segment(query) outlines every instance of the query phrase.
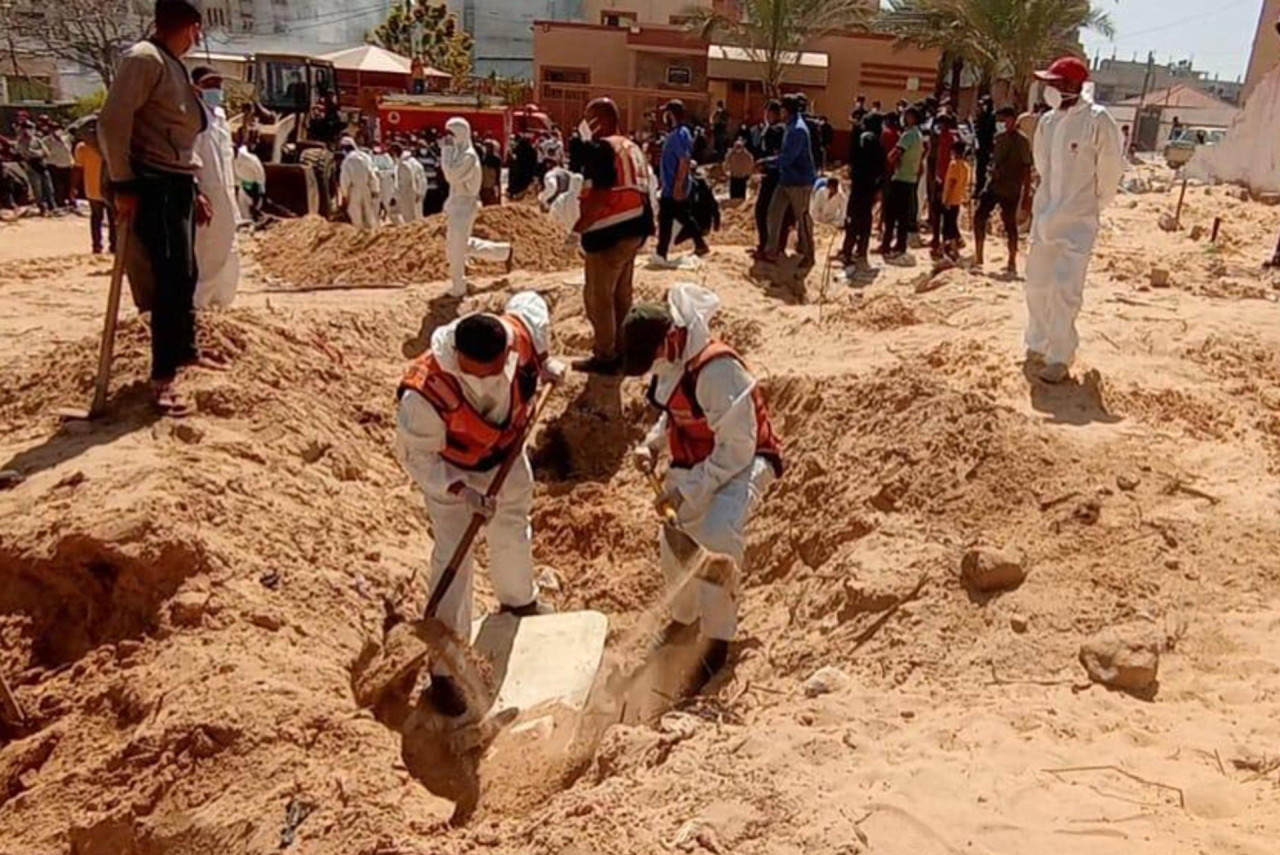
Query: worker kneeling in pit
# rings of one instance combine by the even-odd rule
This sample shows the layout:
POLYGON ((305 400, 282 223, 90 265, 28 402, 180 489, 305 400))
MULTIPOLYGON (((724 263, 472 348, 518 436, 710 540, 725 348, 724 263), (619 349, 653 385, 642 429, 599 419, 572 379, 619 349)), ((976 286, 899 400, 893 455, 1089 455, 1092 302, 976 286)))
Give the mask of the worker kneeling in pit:
MULTIPOLYGON (((708 551, 726 555, 741 567, 744 558, 746 522, 762 494, 783 471, 781 441, 772 428, 762 391, 737 352, 711 335, 709 322, 721 305, 718 297, 708 289, 680 283, 669 292, 667 304, 639 304, 630 311, 623 326, 624 373, 633 377, 653 372, 647 398, 662 414, 634 455, 637 466, 646 473, 653 473, 665 439, 671 458, 658 509, 673 508, 682 531, 708 551)), ((732 590, 694 577, 672 601, 673 623, 687 626, 700 619, 700 638, 709 640, 694 691, 699 690, 725 665, 737 625, 737 607, 732 590)), ((682 563, 664 537, 660 537, 662 568, 670 584, 682 578, 682 563)))
MULTIPOLYGON (((431 565, 431 590, 435 589, 476 513, 487 519, 491 582, 502 611, 522 617, 550 612, 539 600, 533 573, 530 518, 533 496, 533 473, 522 438, 533 415, 539 383, 561 381, 565 367, 547 356, 551 333, 548 305, 534 292, 513 295, 501 316, 484 313, 469 315, 433 332, 431 348, 414 362, 400 385, 396 456, 424 493, 434 537, 431 565), (511 453, 521 455, 493 502, 485 496, 498 468, 511 453)), ((471 638, 473 555, 470 549, 441 605, 437 616, 462 639, 471 638)), ((466 712, 465 701, 456 684, 433 664, 428 699, 440 714, 458 717, 466 712)))

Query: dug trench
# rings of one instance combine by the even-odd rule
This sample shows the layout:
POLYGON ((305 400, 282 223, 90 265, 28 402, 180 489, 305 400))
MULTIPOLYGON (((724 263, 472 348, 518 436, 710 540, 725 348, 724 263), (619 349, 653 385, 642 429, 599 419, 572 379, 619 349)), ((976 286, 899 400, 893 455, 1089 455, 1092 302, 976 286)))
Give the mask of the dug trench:
MULTIPOLYGON (((954 688, 1032 667, 1059 676, 1083 633, 1188 601, 1200 584, 1174 568, 1195 562, 1201 580, 1230 574, 1230 546, 1260 536, 1220 519, 1208 549, 1205 521, 1185 511, 1194 498, 1166 490, 1184 474, 1139 438, 1091 449, 1008 404, 1023 382, 1004 352, 976 337, 849 367, 771 345, 748 300, 728 305, 722 331, 751 358, 770 363, 762 381, 788 450, 789 472, 766 496, 750 527, 742 597, 743 629, 729 671, 702 697, 689 700, 643 688, 649 705, 642 715, 615 706, 576 741, 529 750, 531 734, 497 743, 481 771, 479 803, 465 828, 449 828, 455 805, 432 794, 405 763, 400 735, 358 704, 351 687, 386 630, 388 601, 407 614, 421 610, 430 529, 420 498, 390 453, 402 340, 424 329, 419 294, 371 308, 242 309, 204 319, 204 343, 232 360, 231 373, 192 376, 201 415, 183 423, 154 422, 135 404, 146 366, 146 329, 130 320, 121 333, 116 414, 102 426, 109 443, 51 423, 46 413, 87 393, 97 342, 89 340, 3 368, 0 420, 28 445, 19 460, 27 481, 4 495, 0 662, 32 720, 0 741, 0 821, 7 849, 43 854, 258 852, 293 844, 315 853, 460 852, 479 844, 505 851, 609 851, 598 817, 643 772, 652 787, 678 745, 701 727, 756 723, 819 667, 834 664, 869 690, 954 688), (1017 643, 1002 628, 1024 592, 974 603, 955 581, 963 551, 980 542, 1018 548, 1049 597, 1037 600, 1037 620, 1056 629, 1017 643)), ((650 420, 638 383, 590 383, 576 376, 560 393, 531 449, 539 480, 533 522, 538 576, 558 610, 598 609, 611 617, 610 656, 625 660, 644 649, 664 595, 651 493, 625 455, 650 420)), ((836 331, 918 329, 930 313, 835 311, 826 323, 836 331)), ((581 352, 587 327, 576 292, 551 285, 559 350, 581 352)), ((501 303, 501 289, 466 302, 462 310, 501 303)), ((1094 404, 1104 409, 1125 398, 1102 387, 1094 404)), ((494 606, 483 572, 476 583, 483 609, 494 606)))

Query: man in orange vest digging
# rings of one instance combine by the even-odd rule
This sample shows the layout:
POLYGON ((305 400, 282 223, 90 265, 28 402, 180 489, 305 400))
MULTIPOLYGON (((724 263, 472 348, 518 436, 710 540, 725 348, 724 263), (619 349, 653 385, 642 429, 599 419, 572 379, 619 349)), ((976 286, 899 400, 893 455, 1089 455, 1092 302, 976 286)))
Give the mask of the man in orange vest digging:
MULTIPOLYGON (((513 295, 501 316, 478 312, 435 330, 430 349, 414 362, 400 385, 396 455, 424 494, 434 536, 431 564, 431 590, 435 589, 475 514, 487 519, 491 582, 503 611, 522 617, 546 613, 533 578, 530 516, 533 497, 533 473, 526 451, 519 446, 534 410, 539 383, 561 381, 565 367, 547 357, 550 335, 550 314, 544 299, 531 291, 513 295), (485 497, 496 471, 510 454, 520 455, 494 502, 485 497)), ((437 614, 461 639, 471 638, 473 555, 469 551, 437 614)), ((428 698, 440 714, 459 717, 467 708, 458 687, 434 665, 428 698)))
MULTIPOLYGON (((630 377, 653 372, 647 398, 662 414, 634 455, 639 469, 651 474, 664 445, 672 456, 658 507, 675 509, 681 530, 708 551, 724 554, 741 566, 745 552, 745 526, 755 505, 783 469, 781 442, 772 427, 761 390, 741 358, 731 347, 713 337, 708 324, 721 304, 715 293, 692 284, 678 284, 670 290, 666 305, 640 304, 629 313, 623 328, 624 371, 630 377)), ((737 605, 730 589, 696 577, 676 596, 671 610, 674 623, 688 625, 700 619, 700 636, 709 641, 695 691, 701 688, 726 662, 737 625, 737 605)), ((660 539, 663 572, 672 583, 682 578, 682 564, 665 537, 660 539)))

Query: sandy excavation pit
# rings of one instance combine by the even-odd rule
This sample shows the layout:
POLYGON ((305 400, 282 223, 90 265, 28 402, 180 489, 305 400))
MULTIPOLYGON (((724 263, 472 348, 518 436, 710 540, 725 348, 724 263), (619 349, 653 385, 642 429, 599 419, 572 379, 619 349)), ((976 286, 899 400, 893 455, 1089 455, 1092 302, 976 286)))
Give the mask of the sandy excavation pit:
MULTIPOLYGON (((726 303, 719 327, 757 369, 788 447, 789 473, 769 492, 750 529, 740 637, 731 668, 704 699, 637 712, 574 743, 571 726, 504 732, 480 768, 478 807, 462 828, 448 825, 455 808, 415 778, 398 735, 356 700, 359 671, 384 636, 388 599, 406 614, 420 611, 430 532, 421 501, 390 454, 402 345, 460 311, 499 304, 513 288, 536 287, 553 303, 558 354, 582 355, 590 339, 570 259, 502 278, 478 271, 482 292, 458 306, 427 261, 376 266, 347 284, 413 283, 404 288, 283 293, 282 282, 250 279, 239 307, 202 323, 203 343, 233 359, 231 373, 191 375, 201 414, 180 424, 156 420, 147 407, 145 322, 128 319, 120 336, 112 418, 91 430, 57 426, 54 409, 85 400, 95 359, 102 272, 87 255, 56 263, 62 223, 23 223, 0 236, 0 257, 18 243, 54 275, 0 282, 0 298, 23 325, 0 319, 0 465, 26 477, 0 496, 0 665, 31 721, 0 733, 0 853, 148 855, 279 852, 361 855, 695 852, 937 855, 1268 853, 1277 834, 1275 745, 1280 744, 1280 575, 1276 571, 1280 322, 1257 262, 1273 245, 1280 209, 1190 191, 1181 234, 1155 227, 1177 192, 1124 194, 1107 220, 1087 297, 1078 381, 1055 390, 1027 381, 1020 364, 1021 290, 997 277, 954 270, 939 289, 917 295, 913 280, 929 268, 887 269, 863 290, 835 289, 824 307, 784 305, 749 282, 740 246, 718 246, 704 272, 726 303), (1147 701, 1088 684, 1080 647, 1108 630, 1138 626, 1161 636, 1158 691, 1147 701), (1027 574, 1019 588, 976 594, 960 581, 964 556, 978 547, 1016 552, 1027 574), (1212 252, 1188 228, 1225 215, 1232 240, 1212 252), (1170 289, 1138 290, 1156 263, 1178 268, 1170 289), (67 308, 40 309, 53 293, 67 308)), ((648 423, 640 386, 571 378, 536 436, 535 562, 560 610, 595 609, 610 615, 609 661, 633 661, 652 633, 663 594, 650 492, 626 457, 648 423)), ((682 274, 639 270, 637 294, 656 298, 682 274)), ((283 276, 289 287, 342 284, 340 266, 324 283, 283 276)), ((481 573, 481 608, 494 605, 481 573)))

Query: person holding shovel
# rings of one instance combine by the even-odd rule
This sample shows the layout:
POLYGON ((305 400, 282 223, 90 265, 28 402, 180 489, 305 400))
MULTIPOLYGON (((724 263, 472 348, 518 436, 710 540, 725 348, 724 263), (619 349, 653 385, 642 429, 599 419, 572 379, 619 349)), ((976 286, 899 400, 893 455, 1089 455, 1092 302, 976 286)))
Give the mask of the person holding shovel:
MULTIPOLYGON (((623 328, 624 374, 638 377, 652 372, 647 399, 662 415, 634 454, 637 467, 652 475, 664 444, 670 452, 670 467, 662 484, 658 506, 661 513, 673 512, 680 531, 710 552, 723 554, 741 566, 745 555, 747 519, 767 488, 783 472, 782 445, 771 424, 762 391, 738 353, 712 335, 709 324, 721 304, 717 294, 693 284, 678 284, 670 290, 666 304, 639 304, 630 311, 623 328)), ((701 619, 700 636, 709 642, 693 691, 699 691, 727 662, 729 647, 737 628, 737 606, 731 589, 701 578, 690 579, 671 605, 674 623, 685 626, 701 619)), ((661 564, 669 582, 678 584, 684 575, 683 564, 665 533, 661 540, 661 564)))
MULTIPOLYGON (((535 413, 540 383, 562 381, 566 368, 547 356, 550 338, 550 313, 544 299, 534 292, 520 292, 510 299, 501 315, 477 312, 435 330, 430 348, 411 365, 399 388, 398 430, 394 446, 398 459, 423 492, 432 526, 431 585, 434 592, 477 514, 486 522, 490 559, 489 575, 502 611, 523 617, 546 613, 533 577, 530 518, 533 498, 533 472, 524 445, 526 430, 535 413), (519 456, 493 499, 488 495, 496 474, 511 455, 519 456)), ((436 615, 461 639, 471 639, 473 557, 469 548, 440 604, 436 615)), ((433 662, 427 699, 439 713, 454 718, 468 712, 463 694, 441 663, 433 662)))

